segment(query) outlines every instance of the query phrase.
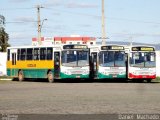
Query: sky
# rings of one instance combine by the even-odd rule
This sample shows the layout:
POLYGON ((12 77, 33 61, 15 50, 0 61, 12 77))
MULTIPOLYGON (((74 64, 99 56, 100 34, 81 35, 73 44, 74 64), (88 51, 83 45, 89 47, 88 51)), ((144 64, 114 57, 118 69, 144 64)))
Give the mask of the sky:
MULTIPOLYGON (((102 25, 101 18, 101 12, 102 6, 101 8, 102 0, 0 0, 0 15, 4 16, 6 20, 5 30, 9 35, 9 42, 12 46, 27 45, 31 45, 32 38, 38 36, 37 27, 37 10, 36 6, 40 4, 43 8, 40 9, 41 24, 43 20, 42 31, 42 36, 47 37, 78 35, 83 36, 96 37, 98 42, 102 40, 98 39, 102 35, 101 30, 101 23, 102 25)), ((160 6, 160 0, 104 0, 105 4, 105 26, 106 36, 109 38, 105 41, 113 41, 136 42, 147 43, 160 44, 160 15, 159 13, 160 9, 159 4, 160 6)))

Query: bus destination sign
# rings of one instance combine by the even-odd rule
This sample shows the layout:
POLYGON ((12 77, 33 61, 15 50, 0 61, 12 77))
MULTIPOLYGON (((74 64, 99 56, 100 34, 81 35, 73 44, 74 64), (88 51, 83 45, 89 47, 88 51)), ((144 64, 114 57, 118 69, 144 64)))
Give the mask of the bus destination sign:
POLYGON ((122 46, 103 46, 102 45, 101 50, 124 50, 124 47, 122 46))
POLYGON ((63 49, 87 49, 87 46, 85 45, 65 45, 64 44, 63 49))
POLYGON ((152 47, 132 47, 132 51, 154 51, 154 48, 152 47))

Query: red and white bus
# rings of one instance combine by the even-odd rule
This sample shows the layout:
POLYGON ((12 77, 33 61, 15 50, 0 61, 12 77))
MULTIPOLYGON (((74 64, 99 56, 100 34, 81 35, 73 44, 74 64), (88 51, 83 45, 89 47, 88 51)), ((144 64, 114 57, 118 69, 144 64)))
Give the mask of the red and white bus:
POLYGON ((126 52, 128 55, 127 67, 128 79, 131 79, 141 81, 147 80, 147 82, 151 82, 151 80, 156 78, 156 59, 155 48, 151 46, 129 46, 131 47, 126 47, 126 52))

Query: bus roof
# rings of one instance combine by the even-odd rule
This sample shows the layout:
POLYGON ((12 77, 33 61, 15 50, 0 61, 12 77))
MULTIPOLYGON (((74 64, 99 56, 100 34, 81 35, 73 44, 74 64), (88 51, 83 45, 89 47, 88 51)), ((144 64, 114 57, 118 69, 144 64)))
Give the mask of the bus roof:
POLYGON ((45 46, 47 45, 44 45, 40 46, 17 46, 11 47, 7 47, 7 49, 12 49, 25 48, 38 48, 51 47, 61 47, 63 45, 49 45, 45 46))

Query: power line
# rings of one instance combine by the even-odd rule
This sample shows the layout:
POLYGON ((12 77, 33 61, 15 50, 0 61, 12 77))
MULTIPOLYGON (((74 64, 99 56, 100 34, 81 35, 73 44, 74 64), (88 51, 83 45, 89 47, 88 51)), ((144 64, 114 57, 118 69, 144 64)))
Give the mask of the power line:
POLYGON ((89 16, 93 17, 97 17, 101 18, 101 16, 88 14, 84 13, 74 12, 64 10, 54 9, 56 8, 51 8, 47 7, 46 9, 46 7, 43 9, 48 10, 52 11, 52 10, 61 12, 66 13, 77 15, 89 16))
POLYGON ((6 10, 4 11, 9 10, 23 10, 34 9, 36 7, 29 7, 27 8, 0 8, 0 10, 6 10))
MULTIPOLYGON (((141 20, 131 19, 122 18, 110 17, 105 17, 105 19, 118 20, 132 22, 143 23, 156 24, 160 24, 160 22, 148 21, 141 20)), ((66 11, 53 8, 48 8, 48 7, 44 9, 49 10, 53 10, 65 13, 67 13, 75 15, 79 15, 86 16, 95 17, 101 19, 101 16, 99 15, 88 14, 76 12, 66 11)))
POLYGON ((119 20, 131 22, 144 23, 158 24, 160 24, 160 22, 148 21, 139 20, 131 19, 122 18, 110 17, 106 17, 109 19, 115 20, 119 20))
POLYGON ((11 21, 7 22, 4 22, 8 24, 13 23, 34 23, 38 21, 11 21))
MULTIPOLYGON (((80 15, 84 16, 95 17, 101 19, 101 16, 99 15, 88 14, 84 13, 76 12, 69 11, 56 9, 51 7, 46 7, 43 9, 47 10, 54 11, 52 10, 57 11, 70 14, 75 15, 80 15)), ((160 24, 160 22, 148 21, 141 20, 131 19, 124 18, 110 17, 105 17, 105 19, 117 20, 131 22, 141 23, 154 24, 160 24)), ((0 8, 0 10, 22 10, 35 9, 35 7, 30 7, 26 8, 0 8)), ((8 23, 24 23, 20 21, 16 22, 12 21, 14 22, 5 22, 8 23)), ((36 20, 35 22, 37 22, 36 20)))

